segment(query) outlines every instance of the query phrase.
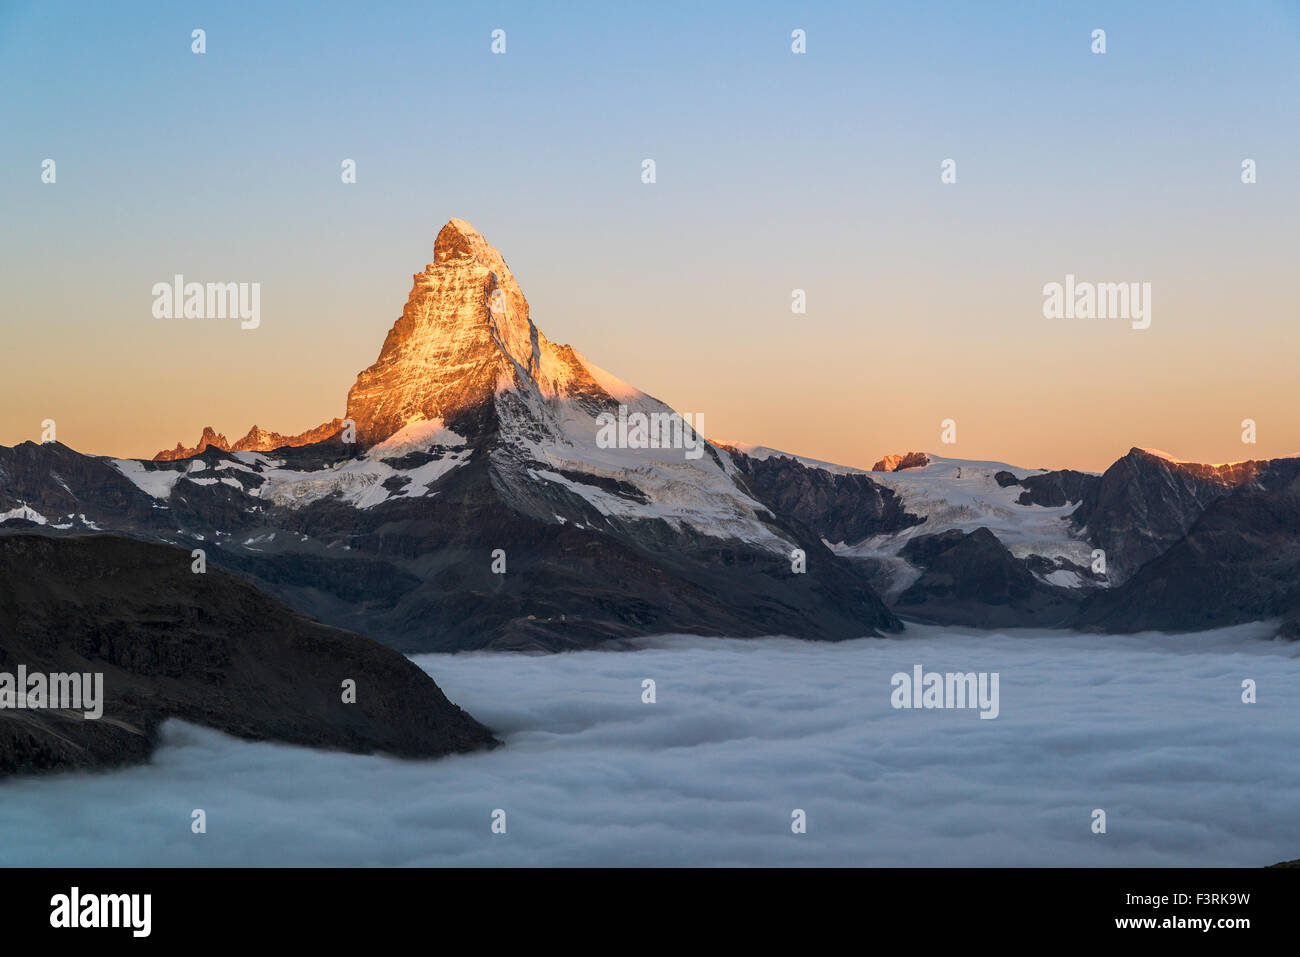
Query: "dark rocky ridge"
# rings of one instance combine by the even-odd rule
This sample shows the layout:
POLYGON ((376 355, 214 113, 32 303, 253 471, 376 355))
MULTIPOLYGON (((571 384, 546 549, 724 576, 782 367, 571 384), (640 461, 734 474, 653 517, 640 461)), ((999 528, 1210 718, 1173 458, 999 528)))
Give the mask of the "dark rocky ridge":
POLYGON ((0 709, 0 775, 49 769, 106 767, 147 760, 156 744, 158 726, 171 716, 246 738, 357 752, 427 758, 494 745, 490 732, 446 698, 431 678, 403 656, 356 634, 325 626, 294 612, 239 578, 210 567, 206 574, 192 573, 189 551, 107 535, 59 537, 7 533, 0 540, 0 671, 14 673, 21 663, 31 672, 103 672, 105 706, 101 720, 50 710, 0 709), (342 682, 349 677, 357 682, 357 703, 342 702, 342 682))
POLYGON ((993 476, 1001 488, 1018 485, 1024 489, 1017 500, 1018 504, 1057 507, 1082 501, 1095 492, 1101 480, 1097 475, 1067 469, 1049 471, 1030 475, 1020 480, 1009 471, 1000 471, 993 476))
POLYGON ((1277 617, 1286 619, 1281 635, 1300 638, 1300 498, 1300 478, 1273 490, 1250 489, 1219 496, 1197 517, 1186 536, 1141 568, 1119 588, 1097 592, 1087 599, 1076 624, 1111 631, 1140 630, 1199 630, 1277 617))
POLYGON ((1119 583, 1134 575, 1144 564, 1165 552, 1186 535, 1205 509, 1218 498, 1246 488, 1280 488, 1300 476, 1300 459, 1281 459, 1243 462, 1218 466, 1174 462, 1136 447, 1109 468, 1071 516, 1092 542, 1106 551, 1109 576, 1119 583))
POLYGON ((162 527, 164 522, 151 498, 104 459, 81 454, 59 442, 40 444, 28 441, 13 447, 0 447, 0 512, 26 504, 48 518, 85 514, 116 529, 141 529, 162 527))
MULTIPOLYGON (((141 468, 186 474, 208 485, 182 479, 161 502, 141 491, 107 460, 82 455, 57 443, 0 448, 0 511, 27 504, 49 517, 74 515, 64 533, 17 518, 0 525, 0 535, 21 531, 66 535, 98 527, 151 540, 192 546, 200 534, 213 564, 239 571, 291 606, 330 624, 369 635, 408 652, 478 648, 560 650, 667 631, 743 637, 776 634, 828 640, 891 632, 901 626, 875 590, 896 594, 899 615, 975 626, 1066 625, 1122 631, 1127 628, 1188 629, 1275 615, 1285 619, 1281 634, 1300 637, 1300 611, 1294 611, 1286 581, 1289 527, 1283 522, 1260 556, 1217 542, 1210 557, 1193 559, 1202 535, 1257 540, 1253 494, 1276 491, 1300 471, 1300 460, 1282 459, 1227 467, 1187 466, 1135 449, 1100 477, 1064 470, 1027 476, 997 475, 998 484, 1022 486, 1021 508, 1082 500, 1074 515, 1094 544, 1106 549, 1111 581, 1136 584, 1094 596, 1044 583, 1054 569, 1075 570, 1086 585, 1099 583, 1088 569, 1032 556, 1021 560, 989 541, 971 541, 940 569, 924 569, 915 542, 900 556, 922 570, 923 581, 900 578, 901 562, 839 558, 823 545, 903 532, 925 521, 907 511, 894 491, 859 473, 839 474, 780 455, 758 460, 733 449, 728 456, 742 486, 769 511, 766 524, 807 552, 810 573, 796 576, 779 554, 650 519, 617 518, 600 512, 570 488, 529 475, 547 465, 522 457, 502 431, 494 406, 474 410, 475 439, 454 454, 468 457, 425 494, 406 495, 406 476, 387 481, 404 493, 377 507, 361 509, 331 498, 293 509, 259 497, 263 468, 231 469, 232 455, 212 447, 182 463, 141 463, 141 468), (1200 533, 1175 550, 1205 513, 1238 498, 1200 533), (490 552, 497 547, 508 551, 510 574, 490 574, 490 552), (277 539, 250 551, 233 543, 270 533, 277 539), (1179 579, 1202 583, 1177 600, 1179 579), (1216 564, 1212 554, 1233 554, 1232 562, 1216 564), (1077 620, 1070 605, 1089 599, 1077 620), (983 559, 964 561, 966 549, 983 559)), ((334 438, 315 445, 277 451, 285 467, 308 472, 346 463, 360 453, 334 438)), ((627 481, 565 467, 562 477, 639 505, 645 496, 627 481)), ((412 469, 454 453, 437 447, 391 460, 412 469)))
POLYGON ((946 624, 978 624, 982 627, 1050 626, 1063 624, 1075 613, 1079 598, 1066 589, 1048 585, 1033 575, 1024 561, 1013 556, 989 529, 981 527, 969 533, 956 530, 911 539, 899 554, 923 570, 921 577, 900 595, 894 608, 901 614, 946 624))
POLYGON ((873 535, 894 533, 924 522, 924 518, 906 512, 894 491, 859 473, 840 474, 805 465, 792 457, 778 455, 759 460, 730 447, 729 454, 758 498, 776 514, 801 524, 817 537, 833 543, 855 544, 873 535))

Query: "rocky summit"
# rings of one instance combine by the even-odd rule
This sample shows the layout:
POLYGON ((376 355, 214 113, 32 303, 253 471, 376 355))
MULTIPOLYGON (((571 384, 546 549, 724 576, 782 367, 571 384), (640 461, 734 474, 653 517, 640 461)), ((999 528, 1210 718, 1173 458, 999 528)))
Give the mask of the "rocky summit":
POLYGON ((489 411, 498 401, 515 405, 531 400, 533 406, 566 398, 611 399, 571 347, 552 344, 530 319, 528 303, 501 255, 466 221, 454 218, 441 229, 434 244, 434 262, 417 275, 401 316, 389 331, 376 362, 360 374, 347 396, 346 418, 356 423, 357 442, 366 449, 413 424, 438 420, 460 435, 475 436, 490 426, 489 411))

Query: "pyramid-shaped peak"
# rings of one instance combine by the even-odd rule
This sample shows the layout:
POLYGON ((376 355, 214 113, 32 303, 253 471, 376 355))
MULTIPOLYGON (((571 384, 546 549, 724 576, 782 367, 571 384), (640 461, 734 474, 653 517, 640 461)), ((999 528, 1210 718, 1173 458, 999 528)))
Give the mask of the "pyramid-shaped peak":
POLYGON ((440 231, 435 242, 434 265, 462 259, 475 259, 484 265, 491 266, 504 265, 502 257, 468 221, 453 217, 440 231))
POLYGON ((572 349, 552 343, 531 321, 527 301, 499 252, 467 221, 453 217, 437 234, 434 263, 416 276, 403 313, 391 327, 376 361, 358 375, 347 399, 347 418, 355 422, 357 443, 367 448, 414 424, 436 420, 463 437, 485 434, 500 417, 531 417, 537 429, 551 428, 553 412, 548 405, 564 398, 611 399, 572 349))

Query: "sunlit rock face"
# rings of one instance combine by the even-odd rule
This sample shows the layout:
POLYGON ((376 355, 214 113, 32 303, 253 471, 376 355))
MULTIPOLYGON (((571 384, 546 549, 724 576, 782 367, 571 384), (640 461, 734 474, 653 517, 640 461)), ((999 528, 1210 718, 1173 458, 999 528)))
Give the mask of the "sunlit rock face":
POLYGON ((255 424, 243 438, 232 445, 229 451, 269 451, 285 447, 294 447, 313 444, 331 438, 339 432, 343 424, 342 419, 336 418, 297 435, 286 435, 273 431, 263 430, 255 424))
POLYGON ((921 468, 929 464, 929 458, 925 453, 913 451, 903 455, 895 454, 887 455, 873 465, 872 471, 883 472, 892 472, 912 468, 921 468))
POLYGON ((169 461, 187 458, 200 454, 208 448, 213 447, 226 451, 230 448, 229 443, 224 434, 217 433, 212 427, 208 426, 204 428, 200 438, 195 447, 189 448, 178 442, 174 449, 160 451, 153 458, 157 461, 169 461))
POLYGON ((530 320, 528 303, 502 257, 466 220, 452 219, 441 230, 434 245, 434 262, 417 275, 403 313, 390 330, 375 363, 359 375, 347 398, 347 418, 355 421, 357 444, 368 448, 415 422, 440 420, 460 434, 471 436, 482 431, 495 410, 498 395, 511 392, 525 393, 525 398, 551 402, 564 397, 610 399, 569 346, 554 345, 530 320))
POLYGON ((244 451, 269 451, 281 448, 305 446, 331 438, 339 432, 343 423, 342 419, 336 418, 297 435, 287 435, 262 429, 255 424, 244 437, 232 444, 228 442, 224 434, 218 433, 210 426, 205 427, 196 446, 188 448, 179 442, 174 449, 160 451, 154 457, 154 461, 172 461, 190 458, 200 455, 210 448, 233 452, 244 451))

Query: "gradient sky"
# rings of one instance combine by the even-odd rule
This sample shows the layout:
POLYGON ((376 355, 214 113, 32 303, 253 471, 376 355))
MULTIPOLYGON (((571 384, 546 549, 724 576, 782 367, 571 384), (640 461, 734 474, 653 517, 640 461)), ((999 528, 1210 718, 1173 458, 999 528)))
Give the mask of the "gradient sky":
POLYGON ((1266 0, 1225 3, 966 3, 340 4, 23 3, 0 3, 0 391, 0 445, 39 438, 41 419, 55 418, 60 440, 85 452, 146 457, 211 425, 234 440, 255 423, 290 434, 341 414, 354 375, 372 362, 449 217, 468 218, 509 261, 542 331, 680 410, 704 415, 705 432, 867 468, 884 453, 921 449, 1024 465, 1101 469, 1136 444, 1211 463, 1298 453, 1300 146, 1300 3, 1266 0), (1041 287, 1070 272, 1082 279, 1153 283, 1153 325, 1142 332, 1121 321, 1043 319, 1041 287), (262 327, 246 332, 230 321, 153 319, 151 286, 180 272, 195 281, 260 281, 262 327), (941 419, 957 419, 958 444, 939 445, 941 419), (1258 445, 1241 444, 1241 419, 1257 420, 1258 445), (959 182, 942 186, 939 165, 956 158, 959 182), (793 28, 807 30, 807 55, 789 52, 793 28), (191 29, 207 30, 207 54, 190 53, 191 29), (1259 183, 1240 183, 1240 162, 1256 159, 1259 183), (808 314, 790 313, 793 288, 807 290, 808 314), (507 54, 490 54, 492 29, 507 30, 507 54), (340 183, 342 159, 358 161, 358 183, 340 183), (1107 54, 1089 52, 1094 27, 1107 30, 1107 54), (640 183, 644 157, 656 159, 658 183, 640 183), (57 184, 40 183, 44 158, 57 160, 57 184))

